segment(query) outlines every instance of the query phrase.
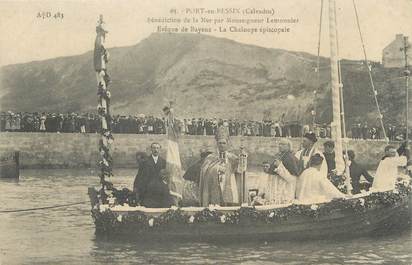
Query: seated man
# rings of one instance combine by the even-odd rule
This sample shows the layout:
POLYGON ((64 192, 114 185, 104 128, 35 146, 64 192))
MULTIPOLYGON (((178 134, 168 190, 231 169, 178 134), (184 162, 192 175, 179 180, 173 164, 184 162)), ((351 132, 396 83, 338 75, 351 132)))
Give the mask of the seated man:
POLYGON ((408 151, 406 148, 406 142, 397 150, 394 146, 390 145, 385 147, 385 155, 380 162, 376 172, 376 175, 373 182, 372 187, 373 191, 386 191, 395 189, 396 182, 399 175, 399 171, 397 167, 406 166, 407 162, 408 151))
POLYGON ((164 171, 166 167, 166 161, 158 155, 161 147, 159 143, 155 142, 151 144, 151 156, 148 157, 140 162, 138 172, 135 179, 133 190, 136 194, 137 203, 143 206, 153 208, 167 208, 171 206, 171 199, 167 182, 164 178, 164 171))
POLYGON ((306 203, 311 203, 318 202, 329 201, 335 198, 340 198, 346 196, 338 190, 326 177, 324 173, 321 168, 324 158, 319 154, 314 154, 309 161, 309 167, 303 171, 303 173, 299 176, 296 189, 296 196, 299 201, 306 203))
POLYGON ((286 169, 281 160, 276 160, 271 165, 267 162, 263 163, 264 170, 265 174, 263 174, 259 180, 258 189, 258 196, 256 196, 253 203, 254 205, 265 204, 281 204, 288 203, 292 202, 295 198, 296 180, 296 176, 293 175, 286 169))
POLYGON ((257 194, 252 198, 252 205, 262 205, 267 204, 270 200, 269 198, 271 194, 271 187, 269 187, 269 186, 271 182, 271 176, 269 175, 270 163, 266 161, 262 163, 264 174, 260 175, 257 183, 257 194))

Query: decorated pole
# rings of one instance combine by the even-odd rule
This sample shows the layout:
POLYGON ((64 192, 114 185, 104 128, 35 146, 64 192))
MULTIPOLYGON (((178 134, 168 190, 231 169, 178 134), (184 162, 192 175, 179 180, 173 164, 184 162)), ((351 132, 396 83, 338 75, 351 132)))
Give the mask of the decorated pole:
POLYGON ((106 204, 107 200, 106 190, 111 190, 113 187, 111 183, 105 179, 112 176, 112 158, 110 154, 111 145, 114 139, 111 132, 110 101, 110 93, 109 88, 110 78, 107 70, 108 56, 109 56, 105 46, 106 35, 108 32, 105 28, 105 24, 103 19, 103 15, 100 15, 96 28, 96 35, 94 51, 94 69, 96 73, 97 85, 98 89, 97 90, 98 102, 97 109, 100 119, 100 133, 101 137, 98 144, 99 156, 98 164, 100 169, 99 174, 101 186, 99 193, 101 202, 106 204))

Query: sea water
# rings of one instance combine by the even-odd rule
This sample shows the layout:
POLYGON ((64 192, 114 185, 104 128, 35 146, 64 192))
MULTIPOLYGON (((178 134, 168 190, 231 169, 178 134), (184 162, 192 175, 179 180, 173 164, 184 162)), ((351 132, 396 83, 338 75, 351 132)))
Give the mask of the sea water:
MULTIPOLYGON (((0 213, 0 264, 127 264, 412 264, 412 234, 411 230, 395 234, 376 237, 365 237, 348 240, 343 239, 290 242, 237 242, 221 244, 181 242, 177 243, 170 241, 158 243, 137 243, 96 239, 88 199, 87 186, 98 186, 97 173, 92 170, 22 170, 20 181, 0 180, 0 210, 33 208, 86 201, 74 206, 36 211, 9 213, 0 213)), ((112 180, 116 186, 131 187, 134 179, 135 170, 115 170, 112 180)))

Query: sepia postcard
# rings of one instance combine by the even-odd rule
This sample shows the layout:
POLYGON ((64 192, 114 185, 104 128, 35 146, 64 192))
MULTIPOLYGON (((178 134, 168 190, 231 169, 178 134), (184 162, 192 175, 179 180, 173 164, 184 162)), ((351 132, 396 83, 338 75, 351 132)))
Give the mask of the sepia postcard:
POLYGON ((191 0, 0 0, 0 213, 0 265, 29 264, 379 264, 412 264, 412 250, 412 159, 410 150, 412 137, 412 93, 410 76, 412 65, 412 0, 191 0))

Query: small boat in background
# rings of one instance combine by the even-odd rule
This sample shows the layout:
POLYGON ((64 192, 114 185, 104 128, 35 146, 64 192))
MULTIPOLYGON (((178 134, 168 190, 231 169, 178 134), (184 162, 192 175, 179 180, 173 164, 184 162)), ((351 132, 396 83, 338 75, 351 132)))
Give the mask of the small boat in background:
POLYGON ((3 153, 0 154, 0 178, 11 178, 18 179, 19 177, 19 168, 20 170, 19 163, 19 153, 20 152, 16 151, 15 152, 11 152, 3 153))

